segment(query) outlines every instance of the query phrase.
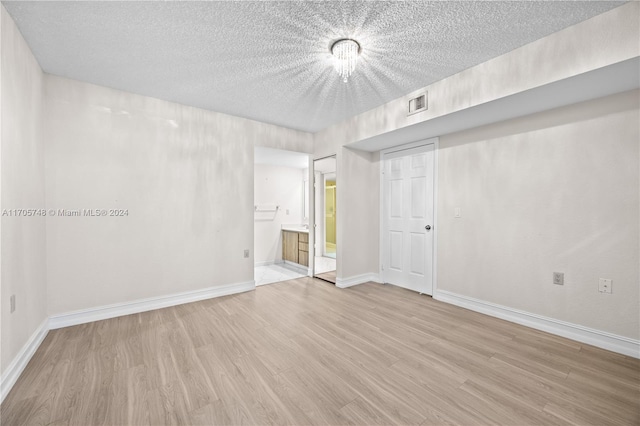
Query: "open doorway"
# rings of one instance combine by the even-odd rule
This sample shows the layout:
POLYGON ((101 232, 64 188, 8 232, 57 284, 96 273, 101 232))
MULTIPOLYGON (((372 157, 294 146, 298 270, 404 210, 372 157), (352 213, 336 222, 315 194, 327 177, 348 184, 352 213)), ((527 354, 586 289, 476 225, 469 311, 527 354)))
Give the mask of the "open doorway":
POLYGON ((337 230, 337 193, 338 183, 336 169, 336 155, 314 161, 314 183, 315 217, 315 244, 314 277, 336 284, 336 278, 337 230))
POLYGON ((255 147, 254 155, 254 279, 257 286, 309 276, 309 222, 308 191, 310 156, 302 153, 261 147, 255 147))

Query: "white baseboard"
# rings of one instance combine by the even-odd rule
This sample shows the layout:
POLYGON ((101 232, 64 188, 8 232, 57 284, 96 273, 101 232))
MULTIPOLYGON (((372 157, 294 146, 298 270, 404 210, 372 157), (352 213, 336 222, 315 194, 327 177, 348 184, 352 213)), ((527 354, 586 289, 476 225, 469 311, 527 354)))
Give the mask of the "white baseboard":
POLYGON ((218 297, 250 291, 255 289, 255 281, 249 281, 229 285, 214 287, 193 291, 109 305, 51 316, 43 322, 26 343, 7 368, 0 378, 0 403, 6 397, 33 355, 46 336, 49 330, 117 317, 172 306, 218 297))
POLYGON ((346 288, 368 282, 372 282, 381 283, 379 274, 375 273, 368 273, 345 278, 336 278, 336 287, 341 288, 346 288))
POLYGON ((49 329, 56 329, 81 324, 137 313, 193 302, 218 297, 255 290, 255 280, 246 282, 208 288, 204 289, 145 299, 103 306, 55 315, 49 317, 49 329))
POLYGON ((33 355, 40 345, 46 336, 49 330, 48 323, 48 319, 45 319, 32 335, 7 368, 0 379, 0 402, 2 402, 8 394, 33 355))
POLYGON ((277 264, 283 264, 284 262, 284 260, 277 260, 275 261, 267 261, 255 262, 255 267, 266 266, 277 264))
POLYGON ((527 312, 442 290, 436 290, 433 298, 437 300, 502 319, 560 336, 622 354, 636 358, 640 358, 640 340, 633 339, 559 320, 527 312))

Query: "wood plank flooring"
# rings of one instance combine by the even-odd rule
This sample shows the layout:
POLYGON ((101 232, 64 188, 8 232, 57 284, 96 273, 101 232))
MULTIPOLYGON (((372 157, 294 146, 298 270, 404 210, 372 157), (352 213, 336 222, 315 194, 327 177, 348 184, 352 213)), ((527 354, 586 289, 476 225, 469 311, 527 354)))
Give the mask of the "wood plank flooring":
POLYGON ((334 424, 558 425, 565 424, 627 425, 640 424, 640 361, 448 305, 400 288, 370 283, 342 290, 320 280, 304 278, 261 287, 256 291, 51 331, 0 408, 1 425, 93 425, 334 424))

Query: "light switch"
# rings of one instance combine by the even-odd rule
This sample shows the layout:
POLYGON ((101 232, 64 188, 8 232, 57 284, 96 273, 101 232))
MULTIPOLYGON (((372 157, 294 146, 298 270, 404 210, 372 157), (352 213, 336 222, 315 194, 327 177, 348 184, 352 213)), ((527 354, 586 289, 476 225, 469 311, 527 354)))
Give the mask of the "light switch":
POLYGON ((461 216, 461 208, 457 207, 455 208, 454 209, 454 217, 456 218, 460 218, 461 216))

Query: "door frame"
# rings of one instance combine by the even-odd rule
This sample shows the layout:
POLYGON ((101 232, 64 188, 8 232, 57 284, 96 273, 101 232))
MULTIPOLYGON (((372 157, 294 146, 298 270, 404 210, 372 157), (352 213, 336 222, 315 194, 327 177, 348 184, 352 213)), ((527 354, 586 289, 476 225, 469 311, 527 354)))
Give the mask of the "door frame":
POLYGON ((380 151, 380 186, 380 198, 379 215, 380 219, 379 238, 379 258, 380 260, 379 273, 380 280, 385 284, 383 277, 382 261, 384 258, 384 248, 383 244, 384 238, 384 224, 383 220, 384 208, 384 176, 383 178, 385 156, 395 152, 419 147, 427 145, 434 145, 434 163, 433 198, 433 228, 432 271, 432 297, 435 298, 437 291, 437 240, 439 226, 438 225, 438 167, 439 137, 434 137, 392 147, 380 151))
MULTIPOLYGON (((339 170, 338 169, 338 153, 331 154, 316 158, 310 158, 310 171, 309 175, 311 180, 310 187, 311 191, 311 197, 314 201, 312 213, 312 216, 310 216, 309 233, 314 235, 313 247, 309 248, 313 250, 314 257, 309 262, 309 277, 315 277, 315 257, 319 251, 321 257, 324 253, 324 248, 316 250, 314 245, 321 242, 315 241, 316 225, 319 218, 315 215, 316 209, 315 201, 317 189, 315 179, 316 170, 315 169, 315 161, 323 160, 334 157, 336 169, 334 173, 337 187, 339 170)), ((337 222, 337 213, 336 215, 336 275, 338 267, 337 264, 339 247, 338 249, 337 222)), ((322 217, 323 227, 325 227, 325 218, 323 213, 322 217)), ((325 179, 323 173, 321 173, 323 183, 325 179)), ((323 234, 327 231, 322 228, 323 234)), ((324 199, 324 187, 322 197, 324 199)), ((337 203, 337 191, 336 193, 336 205, 337 203)), ((324 201, 322 207, 324 212, 324 201)), ((311 245, 311 240, 309 244, 311 245)))

